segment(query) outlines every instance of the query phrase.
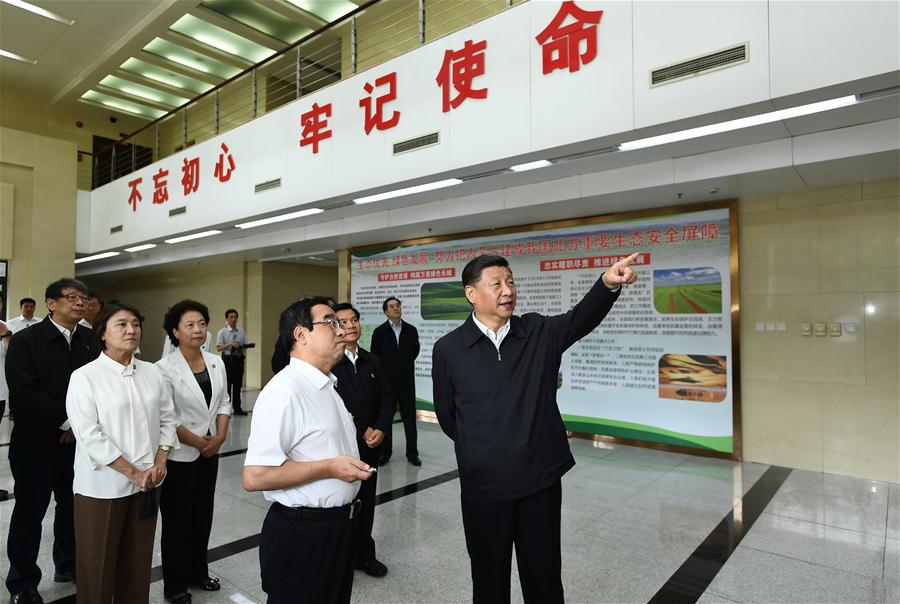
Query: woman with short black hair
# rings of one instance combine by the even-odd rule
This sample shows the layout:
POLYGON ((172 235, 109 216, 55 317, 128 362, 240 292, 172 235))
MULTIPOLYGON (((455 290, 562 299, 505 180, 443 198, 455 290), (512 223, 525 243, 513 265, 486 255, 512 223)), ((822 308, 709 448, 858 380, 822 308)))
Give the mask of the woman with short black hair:
POLYGON ((187 587, 194 585, 205 591, 216 591, 221 588, 217 579, 209 578, 207 552, 212 523, 219 449, 225 440, 231 409, 224 363, 220 357, 201 350, 206 338, 209 313, 206 306, 194 300, 182 300, 169 309, 164 318, 164 330, 176 349, 156 363, 163 373, 177 413, 177 435, 181 445, 169 461, 169 478, 161 496, 162 528, 161 548, 165 599, 171 603, 190 604, 192 597, 187 587))
POLYGON ((75 371, 70 378, 66 400, 67 413, 76 442, 73 489, 74 493, 77 593, 77 601, 106 604, 113 601, 135 603, 148 602, 151 564, 157 513, 156 487, 164 481, 169 452, 176 444, 174 407, 159 369, 152 364, 136 359, 133 354, 140 342, 143 318, 135 307, 121 302, 107 304, 95 319, 94 334, 103 351, 98 358, 75 371))

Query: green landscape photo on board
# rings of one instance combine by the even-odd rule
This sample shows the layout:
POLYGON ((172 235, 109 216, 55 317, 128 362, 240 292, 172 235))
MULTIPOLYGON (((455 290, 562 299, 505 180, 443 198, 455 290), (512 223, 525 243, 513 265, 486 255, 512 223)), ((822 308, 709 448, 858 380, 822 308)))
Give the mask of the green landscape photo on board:
POLYGON ((423 284, 420 293, 421 315, 424 320, 455 320, 464 321, 473 310, 465 296, 462 284, 458 281, 452 282, 432 282, 423 284))
POLYGON ((722 280, 719 271, 711 267, 685 268, 654 270, 654 307, 659 314, 716 314, 722 312, 722 280))

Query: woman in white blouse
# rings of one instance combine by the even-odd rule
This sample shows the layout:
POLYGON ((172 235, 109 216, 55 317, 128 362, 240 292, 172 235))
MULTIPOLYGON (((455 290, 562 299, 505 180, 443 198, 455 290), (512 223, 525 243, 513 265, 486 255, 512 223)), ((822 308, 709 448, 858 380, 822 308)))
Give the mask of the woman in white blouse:
POLYGON ((66 399, 67 414, 76 440, 74 471, 77 602, 106 603, 113 602, 146 603, 149 599, 150 572, 157 513, 155 487, 164 481, 169 451, 177 444, 173 403, 159 369, 152 364, 134 358, 133 354, 140 341, 143 318, 137 309, 125 303, 113 302, 105 307, 95 320, 94 333, 104 351, 97 359, 75 371, 71 376, 66 399))
POLYGON ((192 602, 188 587, 194 585, 205 591, 216 591, 220 589, 219 581, 209 577, 207 559, 208 544, 212 523, 215 487, 218 467, 218 451, 225 439, 231 411, 224 365, 220 357, 201 350, 207 336, 208 310, 206 306, 193 300, 183 300, 169 309, 164 319, 164 330, 176 349, 156 363, 163 373, 174 402, 177 416, 177 433, 181 447, 169 457, 168 478, 160 500, 162 519, 162 538, 161 547, 165 598, 169 603, 186 604, 192 602))

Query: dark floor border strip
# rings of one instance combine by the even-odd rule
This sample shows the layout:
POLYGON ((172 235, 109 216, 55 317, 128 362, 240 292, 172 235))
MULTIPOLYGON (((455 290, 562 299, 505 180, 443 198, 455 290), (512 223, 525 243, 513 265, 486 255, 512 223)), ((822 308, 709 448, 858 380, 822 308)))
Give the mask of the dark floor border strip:
MULTIPOLYGON (((458 469, 438 475, 377 495, 375 503, 376 506, 393 501, 407 495, 413 494, 438 485, 446 483, 458 478, 458 469)), ((208 562, 212 563, 250 550, 260 546, 260 534, 255 534, 208 550, 208 562)), ((162 580, 162 565, 151 568, 151 583, 162 580)), ((50 604, 75 604, 76 599, 74 594, 51 601, 50 604)), ((247 451, 245 450, 232 451, 219 456, 234 455, 247 451)))
POLYGON ((670 604, 695 603, 703 594, 792 471, 790 468, 771 466, 743 497, 739 503, 742 512, 736 518, 734 508, 730 511, 688 558, 650 600, 651 604, 670 604))

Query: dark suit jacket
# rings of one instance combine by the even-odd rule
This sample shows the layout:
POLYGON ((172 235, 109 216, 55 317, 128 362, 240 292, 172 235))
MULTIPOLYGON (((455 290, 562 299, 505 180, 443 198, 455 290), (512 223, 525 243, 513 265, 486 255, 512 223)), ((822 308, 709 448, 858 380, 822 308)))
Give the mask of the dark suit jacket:
POLYGON ((386 432, 390 430, 393 415, 394 399, 379 359, 359 346, 356 366, 346 356, 331 370, 337 379, 336 390, 353 418, 357 431, 357 438, 362 458, 371 457, 376 454, 377 449, 370 449, 364 442, 363 437, 366 430, 371 427, 386 432))
POLYGON ((289 364, 290 360, 290 354, 283 344, 280 337, 276 339, 276 342, 274 348, 273 355, 271 359, 271 367, 274 374, 276 374, 289 364))
POLYGON ((69 380, 73 371, 97 358, 101 350, 94 340, 91 330, 78 324, 72 336, 71 348, 61 333, 48 316, 41 322, 14 334, 8 347, 5 370, 10 392, 10 408, 15 417, 11 438, 11 445, 42 445, 57 444, 61 433, 60 427, 67 419, 65 402, 69 380))
POLYGON ((419 354, 420 348, 417 328, 403 320, 399 344, 388 320, 374 329, 371 340, 371 352, 380 359, 389 382, 393 390, 414 390, 415 384, 415 360, 419 354))
POLYGON ((498 350, 473 322, 471 315, 463 324, 440 339, 433 348, 432 374, 435 411, 443 431, 454 440, 463 496, 476 500, 501 501, 527 496, 551 485, 575 464, 557 405, 557 378, 563 352, 594 329, 608 313, 618 296, 598 280, 585 297, 568 313, 551 317, 531 313, 511 318, 511 329, 498 350))

